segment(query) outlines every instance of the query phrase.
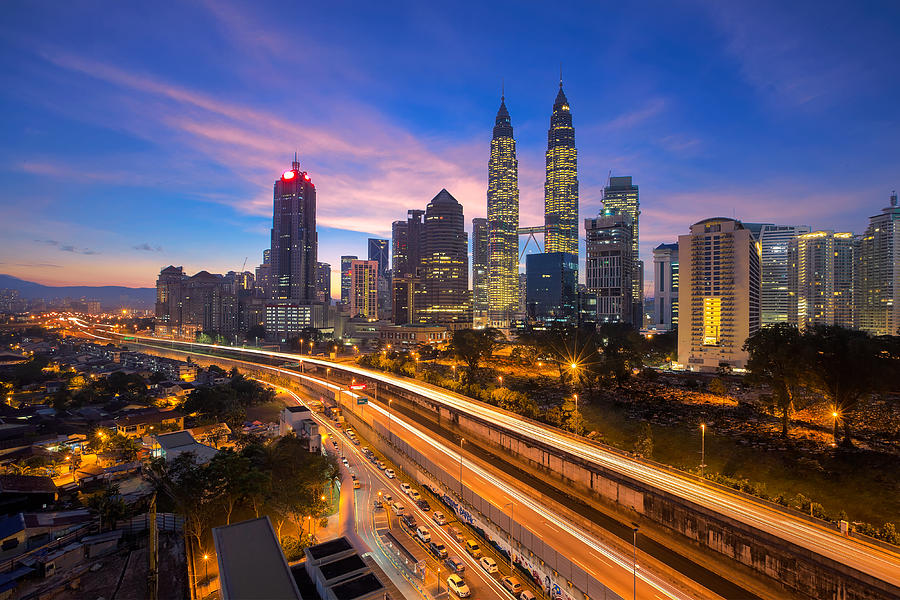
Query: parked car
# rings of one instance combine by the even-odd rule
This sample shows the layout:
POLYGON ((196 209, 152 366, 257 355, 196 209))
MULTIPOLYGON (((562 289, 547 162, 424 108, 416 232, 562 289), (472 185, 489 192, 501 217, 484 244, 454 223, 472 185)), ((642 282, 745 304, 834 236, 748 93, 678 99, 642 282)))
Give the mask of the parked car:
POLYGON ((376 498, 373 502, 374 510, 379 510, 383 509, 383 504, 381 500, 377 499, 376 498))
POLYGON ((510 576, 505 576, 500 579, 502 584, 515 598, 522 591, 523 587, 521 583, 517 578, 510 576))
POLYGON ((461 532, 459 528, 453 526, 448 528, 448 532, 458 543, 463 543, 464 537, 461 532))
POLYGON ((383 493, 382 496, 382 497, 384 501, 389 503, 392 502, 392 497, 391 495, 387 493, 383 493))
POLYGON ((444 562, 448 569, 452 573, 461 573, 465 572, 465 565, 461 559, 452 556, 445 559, 444 562))
POLYGON ((349 462, 347 458, 346 457, 342 457, 342 462, 345 466, 349 467, 349 462))
POLYGON ((377 462, 377 466, 380 470, 384 470, 386 469, 386 465, 383 461, 379 460, 377 462))
POLYGON ((410 493, 412 490, 411 486, 407 483, 403 482, 400 485, 401 489, 406 495, 410 495, 410 493))
POLYGON ((443 559, 448 557, 448 553, 443 543, 432 541, 429 545, 429 551, 435 556, 439 559, 443 559))
POLYGON ((413 501, 417 502, 421 499, 421 495, 415 490, 411 489, 408 493, 408 494, 413 501))
POLYGON ((432 518, 436 524, 441 525, 446 525, 446 519, 444 515, 441 511, 435 511, 432 518))
POLYGON ((429 543, 431 540, 431 536, 430 532, 427 528, 423 526, 419 526, 416 530, 416 536, 424 543, 429 543))
POLYGON ((527 590, 523 590, 519 595, 519 600, 536 600, 535 596, 534 595, 531 591, 527 590))
POLYGON ((395 478, 395 473, 393 469, 385 469, 385 474, 388 478, 392 479, 395 478))
POLYGON ((479 562, 479 564, 486 572, 490 574, 498 572, 498 567, 496 562, 491 558, 486 556, 482 556, 479 562))
POLYGON ((448 589, 461 598, 465 598, 469 596, 471 592, 464 580, 458 574, 453 574, 448 577, 447 582, 448 589))
POLYGON ((471 556, 476 559, 481 558, 482 554, 480 547, 476 541, 470 539, 466 541, 465 546, 467 553, 471 556))
POLYGON ((416 531, 417 527, 417 522, 413 516, 408 514, 403 514, 400 518, 401 523, 407 527, 412 531, 416 531))
POLYGON ((429 512, 431 508, 429 503, 425 500, 421 499, 416 502, 416 503, 420 509, 426 512, 429 512))
POLYGON ((395 502, 391 505, 394 513, 394 514, 399 516, 404 514, 405 512, 405 507, 401 504, 399 502, 395 502))

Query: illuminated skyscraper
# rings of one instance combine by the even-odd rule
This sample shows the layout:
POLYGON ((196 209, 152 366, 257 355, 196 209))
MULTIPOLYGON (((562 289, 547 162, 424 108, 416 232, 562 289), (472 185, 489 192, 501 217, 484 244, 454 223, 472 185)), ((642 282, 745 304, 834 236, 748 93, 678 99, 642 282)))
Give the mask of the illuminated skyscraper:
POLYGON ((341 301, 344 306, 348 307, 350 303, 351 285, 351 280, 352 274, 351 267, 353 261, 358 260, 358 256, 352 255, 345 255, 340 257, 341 261, 341 273, 340 277, 341 287, 341 301))
POLYGON ((378 319, 378 277, 379 264, 376 260, 352 260, 350 267, 351 282, 350 287, 350 316, 372 319, 378 319))
POLYGON ((316 190, 307 172, 300 170, 300 164, 295 154, 291 169, 285 171, 274 185, 274 204, 273 227, 271 231, 271 285, 273 299, 306 300, 311 301, 316 299, 317 239, 316 226, 316 190))
POLYGON ((464 226, 463 206, 446 190, 442 189, 426 206, 421 260, 422 266, 424 294, 421 303, 422 309, 415 311, 420 322, 443 324, 451 328, 472 327, 471 298, 468 286, 468 241, 464 226))
POLYGON ((489 240, 488 227, 488 220, 483 218, 473 218, 472 223, 472 279, 473 301, 473 316, 476 326, 483 326, 487 324, 486 319, 488 311, 489 286, 488 271, 489 240))
POLYGON ((633 184, 631 175, 620 177, 610 177, 608 185, 604 188, 603 201, 604 211, 610 211, 614 214, 627 215, 631 222, 631 230, 630 241, 631 247, 632 281, 629 287, 632 298, 632 317, 630 321, 640 326, 641 321, 639 317, 642 313, 643 295, 642 283, 643 277, 643 264, 640 259, 639 248, 639 223, 640 207, 638 186, 633 184))
POLYGON ((631 234, 633 230, 631 218, 628 214, 617 214, 607 207, 597 218, 585 220, 586 246, 586 289, 597 296, 597 313, 595 318, 598 323, 634 323, 635 318, 632 292, 634 265, 631 234))
MULTIPOLYGON (((518 250, 519 194, 517 176, 516 144, 509 114, 502 96, 494 127, 488 169, 487 211, 488 253, 487 300, 490 324, 499 327, 507 327, 518 309, 518 250)), ((478 291, 473 287, 476 314, 480 311, 478 291)), ((473 271, 473 286, 477 283, 473 271)), ((477 267, 477 263, 473 263, 473 268, 477 267)))
POLYGON ((795 325, 802 331, 817 325, 837 325, 849 328, 853 326, 852 304, 853 256, 855 241, 852 233, 836 233, 832 231, 816 231, 795 236, 790 240, 788 254, 789 275, 788 279, 789 301, 788 322, 795 325))
MULTIPOLYGON (((760 302, 761 326, 784 322, 788 322, 790 309, 789 282, 789 265, 788 252, 792 241, 799 235, 809 233, 810 228, 806 226, 759 224, 758 240, 760 244, 761 258, 761 279, 760 302)), ((755 224, 744 224, 752 232, 755 224)))
POLYGON ((545 206, 545 253, 564 252, 578 256, 578 231, 579 195, 577 175, 577 152, 575 146, 575 136, 569 104, 562 88, 561 79, 559 91, 554 104, 548 134, 548 147, 546 155, 545 206))
POLYGON ((882 210, 881 214, 870 217, 869 224, 865 232, 859 240, 854 289, 855 301, 855 321, 858 328, 873 335, 897 335, 900 330, 900 205, 895 191, 890 198, 890 205, 882 210))
POLYGON ((331 299, 331 264, 319 262, 317 265, 316 288, 317 301, 325 303, 330 303, 331 299))

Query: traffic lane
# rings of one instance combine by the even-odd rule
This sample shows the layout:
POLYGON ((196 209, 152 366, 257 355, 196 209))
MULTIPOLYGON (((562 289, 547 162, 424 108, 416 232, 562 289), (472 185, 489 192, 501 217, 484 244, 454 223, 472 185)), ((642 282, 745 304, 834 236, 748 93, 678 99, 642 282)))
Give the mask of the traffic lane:
MULTIPOLYGON (((463 480, 468 487, 478 490, 480 495, 501 510, 508 513, 509 502, 515 502, 515 519, 543 540, 550 540, 559 553, 570 559, 622 597, 629 597, 633 592, 635 573, 631 552, 626 557, 620 549, 607 547, 606 543, 583 532, 579 535, 573 535, 574 526, 561 526, 562 519, 547 509, 534 510, 537 501, 523 502, 521 490, 500 489, 504 482, 474 465, 469 460, 463 459, 463 480)), ((448 473, 458 473, 460 465, 458 453, 406 421, 394 411, 389 417, 393 428, 402 427, 409 433, 403 439, 425 454, 448 473), (423 435, 431 440, 424 440, 423 435)), ((645 559, 639 555, 636 571, 638 597, 653 598, 657 596, 677 598, 685 597, 676 590, 661 589, 660 581, 647 581, 655 577, 646 569, 645 559)), ((387 413, 373 410, 372 414, 383 424, 387 422, 387 413)), ((677 574, 666 572, 667 579, 677 579, 677 574)), ((710 593, 708 597, 717 597, 710 593)))

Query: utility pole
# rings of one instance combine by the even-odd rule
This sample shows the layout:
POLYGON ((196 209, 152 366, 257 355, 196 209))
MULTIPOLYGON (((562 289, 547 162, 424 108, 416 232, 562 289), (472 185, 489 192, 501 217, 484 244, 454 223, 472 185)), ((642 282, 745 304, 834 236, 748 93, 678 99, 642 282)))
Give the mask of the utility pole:
POLYGON ((633 600, 636 600, 636 538, 639 528, 636 523, 632 523, 633 533, 633 600))

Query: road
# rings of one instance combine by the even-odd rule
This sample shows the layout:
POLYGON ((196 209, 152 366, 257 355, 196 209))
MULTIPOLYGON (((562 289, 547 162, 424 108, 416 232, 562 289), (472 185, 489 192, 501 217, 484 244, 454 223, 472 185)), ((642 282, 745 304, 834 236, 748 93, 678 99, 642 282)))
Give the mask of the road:
MULTIPOLYGON (((296 361, 302 359, 305 363, 338 369, 348 373, 402 387, 458 411, 471 414, 544 444, 558 448, 575 456, 639 481, 794 544, 809 551, 832 559, 900 588, 900 555, 853 538, 844 537, 832 530, 753 500, 655 466, 627 457, 585 440, 454 393, 415 380, 362 368, 352 364, 338 363, 313 357, 248 348, 228 348, 227 350, 245 355, 296 361)), ((212 345, 189 344, 194 349, 224 350, 212 345)), ((137 336, 149 343, 169 343, 153 338, 137 336)))

